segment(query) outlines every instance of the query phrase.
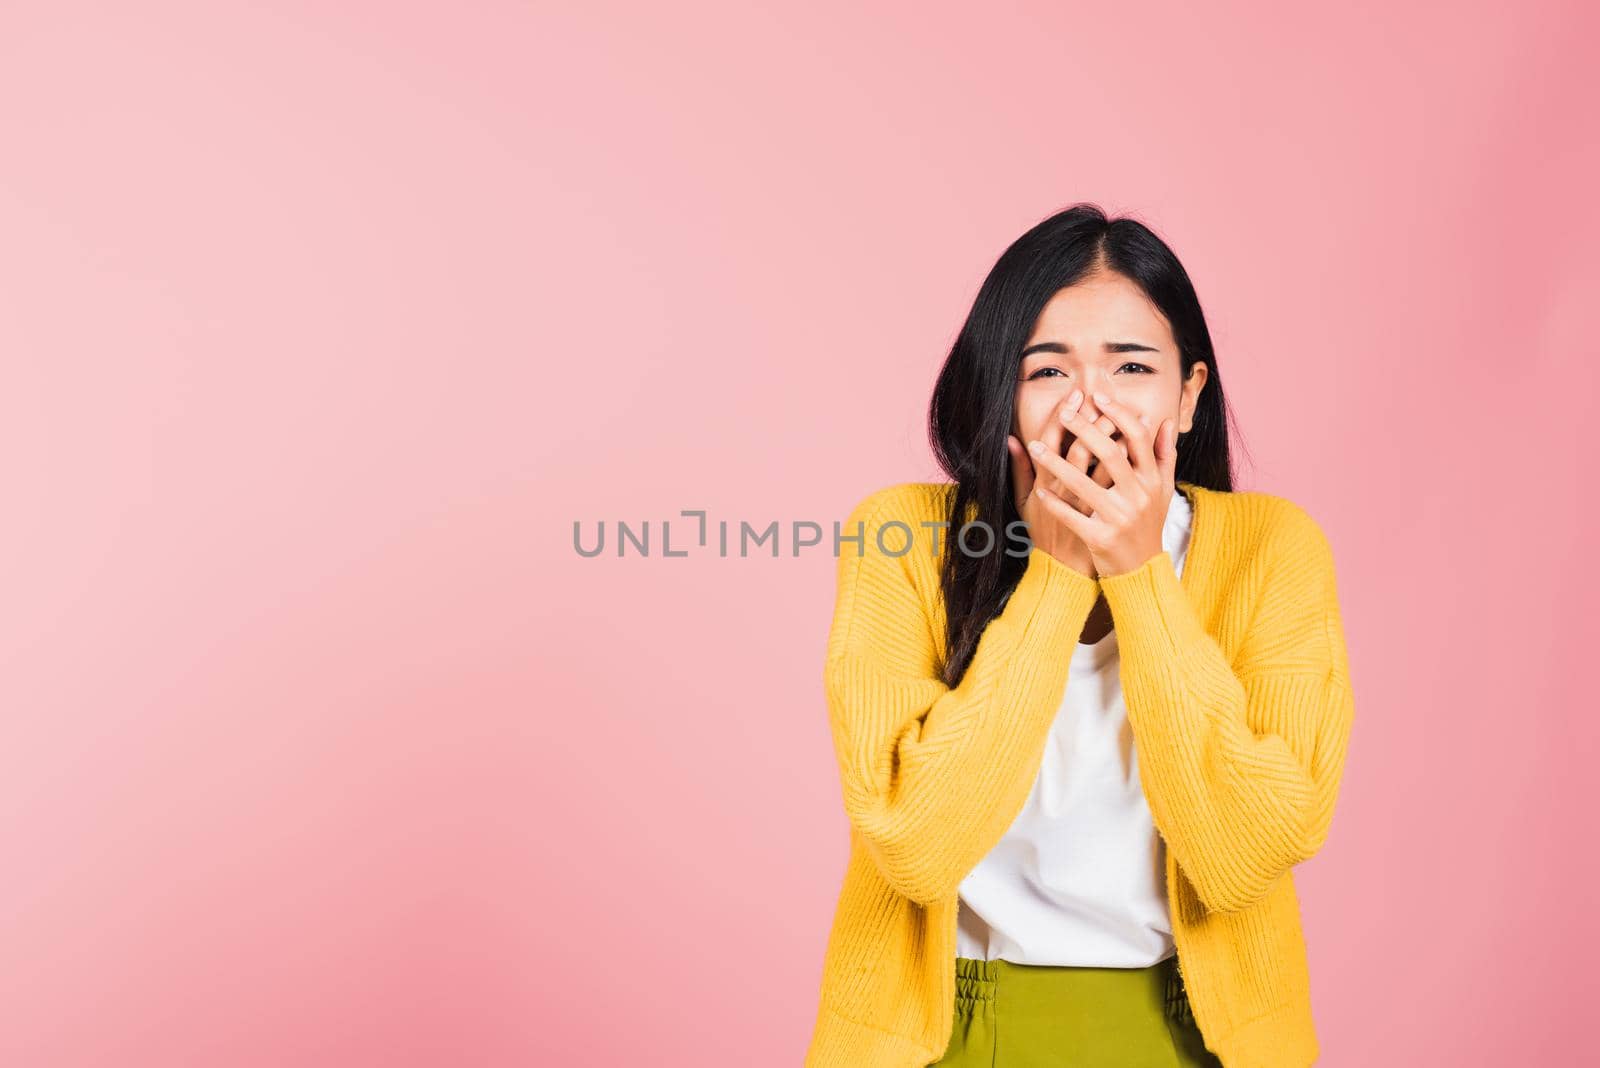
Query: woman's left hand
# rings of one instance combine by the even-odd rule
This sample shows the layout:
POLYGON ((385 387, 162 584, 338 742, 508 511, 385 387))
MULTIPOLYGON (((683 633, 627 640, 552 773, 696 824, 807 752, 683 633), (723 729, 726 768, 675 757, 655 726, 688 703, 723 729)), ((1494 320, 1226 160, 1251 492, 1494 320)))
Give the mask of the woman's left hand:
POLYGON ((1094 478, 1046 450, 1031 450, 1035 463, 1049 469, 1093 511, 1086 515, 1046 488, 1041 478, 1034 489, 1051 512, 1077 534, 1089 549, 1100 578, 1133 571, 1164 550, 1162 536, 1175 483, 1176 450, 1174 420, 1163 420, 1153 437, 1140 414, 1098 392, 1093 397, 1101 413, 1109 417, 1121 431, 1126 449, 1090 423, 1080 409, 1062 413, 1063 424, 1094 453, 1111 478, 1111 486, 1101 486, 1094 478))

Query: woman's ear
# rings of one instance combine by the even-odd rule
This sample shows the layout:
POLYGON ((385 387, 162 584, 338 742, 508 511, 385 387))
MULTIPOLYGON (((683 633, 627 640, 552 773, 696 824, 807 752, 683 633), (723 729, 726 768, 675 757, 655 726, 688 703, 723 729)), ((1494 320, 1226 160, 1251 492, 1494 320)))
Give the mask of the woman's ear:
POLYGON ((1209 367, 1205 362, 1196 362, 1190 369, 1189 374, 1184 382, 1180 402, 1179 419, 1174 429, 1179 433, 1186 433, 1193 427, 1194 413, 1197 409, 1198 402, 1208 378, 1209 367))

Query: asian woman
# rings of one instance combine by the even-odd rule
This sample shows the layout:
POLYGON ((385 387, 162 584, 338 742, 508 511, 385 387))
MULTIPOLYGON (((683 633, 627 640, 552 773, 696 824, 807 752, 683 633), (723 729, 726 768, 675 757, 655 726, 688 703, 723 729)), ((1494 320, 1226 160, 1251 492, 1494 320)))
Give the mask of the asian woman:
POLYGON ((1228 417, 1217 356, 1192 281, 1170 248, 1143 223, 1081 203, 1034 226, 1007 249, 986 278, 938 376, 930 408, 930 439, 948 483, 904 482, 871 492, 843 524, 824 680, 851 846, 825 956, 818 1016, 805 1063, 811 1068, 1309 1066, 1319 1055, 1293 870, 1327 840, 1354 711, 1330 546, 1317 521, 1285 496, 1233 488, 1228 417))

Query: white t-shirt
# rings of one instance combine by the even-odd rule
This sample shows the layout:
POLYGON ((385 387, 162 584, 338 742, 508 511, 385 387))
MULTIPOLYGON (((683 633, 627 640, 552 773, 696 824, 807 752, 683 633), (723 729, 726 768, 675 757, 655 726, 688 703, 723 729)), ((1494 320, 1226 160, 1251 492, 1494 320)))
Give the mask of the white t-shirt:
MULTIPOLYGON (((1165 846, 1155 828, 1139 781, 1136 750, 1121 690, 1116 629, 1094 644, 1075 643, 1066 688, 1030 796, 1004 837, 959 886, 958 956, 984 960, 1000 959, 1025 964, 1138 968, 1157 963, 1175 952, 1165 885, 1165 846)), ((1180 574, 1188 545, 1192 507, 1181 491, 1174 490, 1163 532, 1163 546, 1180 574)))

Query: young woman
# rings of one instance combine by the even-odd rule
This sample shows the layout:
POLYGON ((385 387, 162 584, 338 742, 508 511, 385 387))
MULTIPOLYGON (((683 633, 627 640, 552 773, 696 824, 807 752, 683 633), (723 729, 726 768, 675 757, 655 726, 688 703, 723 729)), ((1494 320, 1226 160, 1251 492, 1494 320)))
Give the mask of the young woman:
POLYGON ((1329 833, 1354 707, 1329 543, 1311 515, 1282 496, 1233 490, 1225 401, 1208 330, 1189 277, 1169 248, 1144 225, 1081 204, 1040 223, 1009 247, 987 278, 939 376, 930 411, 933 448, 951 483, 900 483, 862 499, 839 532, 838 592, 824 676, 851 846, 823 968, 819 1014, 805 1062, 810 1068, 1308 1066, 1319 1055, 1292 867, 1316 853, 1329 833))

